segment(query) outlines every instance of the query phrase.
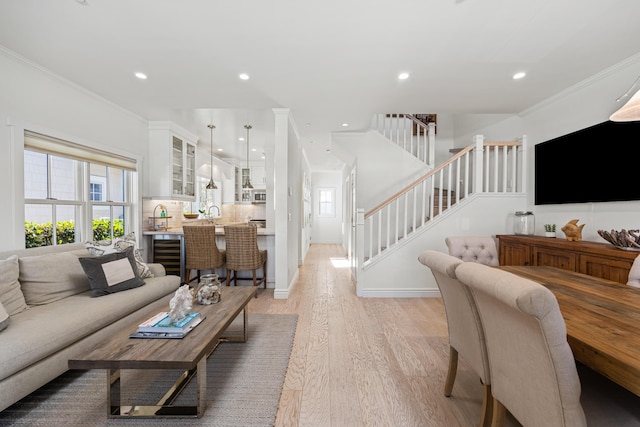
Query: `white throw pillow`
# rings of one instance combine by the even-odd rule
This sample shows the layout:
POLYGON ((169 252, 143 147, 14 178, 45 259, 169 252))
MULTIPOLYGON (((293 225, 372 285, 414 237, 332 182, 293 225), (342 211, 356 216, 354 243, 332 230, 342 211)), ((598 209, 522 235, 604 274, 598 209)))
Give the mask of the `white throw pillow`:
POLYGON ((88 242, 85 244, 88 251, 94 256, 99 256, 117 252, 121 252, 130 247, 133 247, 133 254, 135 259, 139 274, 142 279, 154 277, 146 263, 144 262, 140 253, 136 245, 135 233, 132 232, 124 236, 111 240, 88 242))

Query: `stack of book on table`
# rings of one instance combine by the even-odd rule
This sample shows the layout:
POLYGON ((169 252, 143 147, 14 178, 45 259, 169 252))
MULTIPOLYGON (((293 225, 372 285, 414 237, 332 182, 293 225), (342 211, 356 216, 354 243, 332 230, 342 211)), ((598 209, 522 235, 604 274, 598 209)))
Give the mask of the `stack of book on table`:
POLYGON ((131 338, 182 338, 197 326, 204 318, 199 312, 191 312, 181 319, 171 323, 169 312, 160 312, 139 325, 137 332, 131 334, 131 338))

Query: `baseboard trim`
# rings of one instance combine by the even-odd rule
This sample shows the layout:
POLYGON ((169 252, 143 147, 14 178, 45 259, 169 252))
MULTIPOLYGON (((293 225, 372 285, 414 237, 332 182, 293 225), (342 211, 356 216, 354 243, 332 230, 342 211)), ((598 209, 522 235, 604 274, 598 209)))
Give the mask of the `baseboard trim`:
POLYGON ((407 289, 360 289, 356 292, 358 297, 369 298, 432 298, 441 296, 438 290, 427 289, 423 290, 407 289))
POLYGON ((288 299, 290 293, 296 284, 299 276, 299 269, 296 269, 296 270, 293 277, 289 283, 289 284, 288 288, 284 289, 279 289, 275 286, 274 293, 274 299, 288 299))

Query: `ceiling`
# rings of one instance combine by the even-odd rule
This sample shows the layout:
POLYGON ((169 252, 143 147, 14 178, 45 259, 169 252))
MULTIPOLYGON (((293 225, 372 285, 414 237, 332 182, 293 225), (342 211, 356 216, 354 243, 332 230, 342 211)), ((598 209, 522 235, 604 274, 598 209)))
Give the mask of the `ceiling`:
POLYGON ((237 139, 246 135, 245 123, 253 125, 250 136, 251 159, 257 159, 273 141, 273 108, 288 108, 313 169, 340 168, 340 163, 329 152, 332 132, 367 130, 372 114, 391 112, 472 114, 488 113, 515 114, 640 52, 640 3, 636 0, 587 1, 581 0, 398 0, 394 1, 334 0, 315 2, 300 0, 1 0, 0 5, 0 45, 146 119, 174 121, 199 135, 205 148, 210 144, 209 122, 215 124, 214 143, 216 157, 246 159, 246 144, 237 139), (528 73, 524 79, 512 80, 512 75, 520 70, 528 73), (134 72, 145 72, 147 80, 136 79, 134 72), (401 71, 411 74, 405 81, 397 78, 401 71), (250 80, 238 79, 239 73, 248 73, 250 80))

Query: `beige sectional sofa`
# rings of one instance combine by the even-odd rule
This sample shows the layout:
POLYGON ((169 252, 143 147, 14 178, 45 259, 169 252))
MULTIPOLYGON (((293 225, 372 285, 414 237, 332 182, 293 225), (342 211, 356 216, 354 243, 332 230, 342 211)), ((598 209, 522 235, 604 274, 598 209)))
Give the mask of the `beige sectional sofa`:
POLYGON ((19 250, 0 253, 0 305, 9 315, 0 325, 6 327, 0 331, 0 411, 67 371, 69 359, 103 341, 116 331, 129 326, 141 318, 157 311, 167 304, 180 285, 180 278, 176 276, 167 276, 161 264, 147 264, 154 277, 144 279, 144 285, 98 297, 92 297, 88 279, 78 258, 91 256, 83 243, 19 250))

